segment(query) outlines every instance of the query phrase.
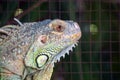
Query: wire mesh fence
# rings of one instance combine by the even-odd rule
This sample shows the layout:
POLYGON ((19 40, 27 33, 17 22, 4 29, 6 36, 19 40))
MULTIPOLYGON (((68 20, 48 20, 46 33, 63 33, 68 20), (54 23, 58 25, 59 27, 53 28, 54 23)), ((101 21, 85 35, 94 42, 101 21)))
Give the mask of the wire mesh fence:
POLYGON ((21 22, 28 22, 41 21, 45 19, 55 19, 57 18, 65 20, 73 20, 79 23, 81 28, 82 33, 82 37, 80 41, 79 40, 79 44, 74 50, 73 48, 73 52, 70 52, 70 55, 66 55, 65 59, 61 58, 60 62, 55 64, 54 73, 53 71, 52 79, 50 80, 120 80, 120 45, 119 47, 120 41, 120 1, 118 0, 67 0, 19 0, 0 0, 0 25, 2 26, 6 24, 14 24, 16 23, 12 22, 13 18, 15 17, 19 18, 21 22), (18 16, 19 13, 23 13, 22 15, 18 16))

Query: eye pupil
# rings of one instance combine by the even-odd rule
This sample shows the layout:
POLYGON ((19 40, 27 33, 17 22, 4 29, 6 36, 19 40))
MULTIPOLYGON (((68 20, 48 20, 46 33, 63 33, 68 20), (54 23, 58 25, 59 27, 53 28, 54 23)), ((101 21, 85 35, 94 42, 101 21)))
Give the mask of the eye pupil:
POLYGON ((59 33, 62 29, 62 26, 60 25, 59 24, 57 28, 56 28, 59 33))

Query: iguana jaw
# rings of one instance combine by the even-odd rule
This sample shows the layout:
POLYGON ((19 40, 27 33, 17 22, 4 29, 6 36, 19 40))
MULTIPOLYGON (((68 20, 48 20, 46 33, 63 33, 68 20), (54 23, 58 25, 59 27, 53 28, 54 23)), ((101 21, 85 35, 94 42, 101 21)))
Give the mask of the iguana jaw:
POLYGON ((67 54, 69 55, 69 51, 73 51, 73 48, 76 48, 74 47, 78 45, 77 42, 75 44, 71 44, 71 45, 67 47, 63 50, 57 55, 55 56, 52 63, 54 63, 59 62, 61 57, 63 57, 64 58, 66 53, 67 54))

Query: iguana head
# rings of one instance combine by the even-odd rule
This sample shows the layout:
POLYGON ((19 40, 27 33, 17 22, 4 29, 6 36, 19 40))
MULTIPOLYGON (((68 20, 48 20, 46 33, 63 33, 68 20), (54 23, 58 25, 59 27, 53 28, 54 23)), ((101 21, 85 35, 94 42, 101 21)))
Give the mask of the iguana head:
MULTIPOLYGON (((35 39, 28 52, 26 56, 25 57, 25 65, 29 67, 31 67, 37 69, 43 69, 50 64, 54 65, 54 62, 59 61, 61 56, 63 56, 64 57, 66 53, 69 53, 69 50, 73 50, 72 49, 77 43, 81 36, 81 31, 79 26, 76 22, 70 21, 65 21, 57 19, 53 20, 48 20, 46 24, 37 28, 36 35, 35 34, 35 39)), ((35 24, 38 25, 38 24, 39 23, 35 24)))

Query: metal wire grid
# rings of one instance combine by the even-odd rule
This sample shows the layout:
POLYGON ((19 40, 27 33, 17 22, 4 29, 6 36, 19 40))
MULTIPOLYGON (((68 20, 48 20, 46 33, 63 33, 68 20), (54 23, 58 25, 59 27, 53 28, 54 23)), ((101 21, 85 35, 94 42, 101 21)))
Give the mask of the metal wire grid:
MULTIPOLYGON (((52 80, 118 80, 120 79, 119 74, 120 76, 120 54, 119 52, 120 48, 119 43, 120 45, 120 30, 119 26, 120 15, 117 13, 120 13, 119 11, 119 5, 120 3, 112 3, 115 1, 109 0, 110 1, 106 0, 107 1, 101 0, 53 0, 49 0, 42 4, 45 5, 46 5, 45 9, 39 8, 36 11, 37 14, 38 12, 37 19, 35 15, 35 17, 31 19, 32 15, 24 16, 28 19, 25 19, 24 17, 20 20, 23 21, 32 21, 32 19, 36 20, 36 21, 45 19, 49 18, 50 19, 58 18, 63 19, 72 19, 76 21, 80 24, 82 32, 82 34, 83 34, 78 47, 75 48, 73 52, 70 52, 70 56, 66 55, 66 57, 65 59, 61 59, 61 62, 57 63, 53 73, 52 80), (96 24, 98 27, 98 32, 96 32, 97 36, 94 36, 98 38, 96 39, 94 39, 94 37, 90 31, 91 24, 96 24), (114 4, 118 8, 112 9, 113 5, 114 4), (106 14, 106 12, 108 17, 106 18, 105 19, 103 15, 106 14), (115 18, 112 17, 112 14, 114 14, 115 18), (94 16, 97 16, 97 19, 94 18, 94 16), (104 9, 104 4, 108 5, 107 6, 106 5, 104 9), (97 8, 93 7, 95 6, 99 8, 97 8), (104 29, 103 30, 104 27, 108 27, 104 29), (45 14, 42 16, 40 15, 45 14), (119 17, 115 17, 118 16, 119 16, 119 17), (106 36, 103 35, 105 34, 106 36), (64 9, 63 7, 64 5, 64 9)), ((17 8, 22 8, 26 9, 30 7, 32 4, 37 2, 37 0, 19 0, 17 8), (23 6, 25 5, 26 7, 23 6)), ((14 0, 5 0, 7 1, 1 0, 1 3, 6 3, 5 7, 7 8, 6 14, 8 14, 5 16, 9 16, 9 13, 14 12, 8 7, 11 7, 7 5, 11 2, 13 3, 16 1, 14 0)))

